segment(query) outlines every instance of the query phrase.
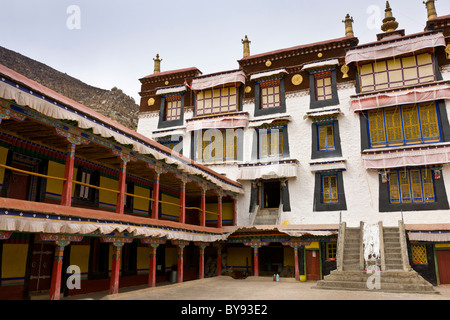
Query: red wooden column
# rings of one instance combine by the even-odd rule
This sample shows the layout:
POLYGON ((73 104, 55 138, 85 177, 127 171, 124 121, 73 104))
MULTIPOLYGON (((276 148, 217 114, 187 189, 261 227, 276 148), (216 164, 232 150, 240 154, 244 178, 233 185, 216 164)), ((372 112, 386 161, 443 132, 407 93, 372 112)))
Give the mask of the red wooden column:
POLYGON ((218 215, 217 228, 222 228, 223 211, 222 208, 223 208, 222 204, 223 194, 223 190, 220 190, 216 192, 218 197, 218 215))
POLYGON ((67 241, 56 241, 55 253, 53 265, 51 284, 50 293, 50 300, 60 300, 61 286, 61 278, 63 258, 64 248, 71 242, 67 241))
POLYGON ((253 265, 254 269, 254 276, 259 276, 259 262, 258 251, 260 247, 269 245, 269 242, 263 242, 259 239, 254 239, 249 242, 244 243, 244 245, 249 246, 253 248, 253 253, 254 261, 253 265))
POLYGON ((153 238, 144 238, 146 239, 142 239, 142 243, 150 245, 149 266, 149 270, 148 287, 155 287, 156 285, 156 258, 157 248, 158 248, 160 244, 165 244, 166 240, 165 239, 153 238))
POLYGON ((66 161, 64 178, 65 178, 63 185, 61 200, 61 206, 71 206, 72 197, 73 181, 75 154, 76 144, 71 143, 68 149, 68 153, 66 161))
POLYGON ((204 277, 204 266, 205 262, 204 257, 205 248, 209 245, 208 243, 200 242, 196 242, 194 243, 197 247, 198 245, 200 250, 199 261, 199 279, 203 279, 204 277))
POLYGON ((236 217, 237 213, 237 201, 236 197, 232 197, 233 205, 233 216, 232 220, 233 218, 232 225, 235 226, 236 226, 236 221, 237 221, 236 217))
POLYGON ((113 243, 113 249, 112 266, 110 282, 110 294, 117 294, 119 291, 119 279, 120 271, 121 251, 124 244, 125 243, 113 243))
POLYGON ((107 236, 101 237, 102 243, 109 243, 113 245, 113 249, 112 266, 110 282, 110 294, 117 294, 119 291, 119 278, 120 272, 121 252, 122 248, 125 243, 131 243, 133 240, 133 238, 127 238, 119 236, 107 236))
MULTIPOLYGON (((62 267, 64 248, 72 242, 78 242, 82 240, 84 236, 74 235, 50 234, 39 233, 40 241, 52 242, 56 245, 55 250, 54 261, 53 265, 51 283, 49 300, 60 300, 62 267)), ((2 239, 2 233, 0 233, 0 239, 2 239)))
POLYGON ((182 174, 184 175, 176 175, 177 178, 181 180, 180 191, 180 207, 179 222, 184 224, 186 220, 185 221, 186 205, 186 183, 190 182, 191 180, 187 178, 187 175, 182 174))
POLYGON ((167 173, 167 170, 163 169, 162 164, 158 163, 152 164, 148 164, 148 167, 154 170, 155 172, 155 176, 153 188, 153 198, 154 200, 152 206, 152 218, 154 219, 158 219, 159 215, 159 197, 160 179, 160 175, 164 173, 167 173))
POLYGON ((295 239, 291 239, 293 240, 286 242, 282 242, 283 245, 292 247, 294 250, 294 254, 295 274, 295 279, 298 280, 299 280, 299 266, 298 249, 302 247, 302 246, 309 245, 310 243, 310 241, 304 241, 295 239))
POLYGON ((222 253, 223 245, 220 243, 213 243, 213 245, 217 250, 217 267, 216 265, 217 272, 217 276, 221 276, 222 274, 222 253))
POLYGON ((201 202, 200 207, 201 211, 200 216, 200 226, 206 226, 206 192, 208 188, 206 184, 204 183, 198 183, 198 184, 201 189, 201 202))
POLYGON ((189 242, 188 241, 178 240, 172 240, 172 244, 176 245, 178 248, 178 255, 177 274, 177 283, 179 283, 183 282, 183 262, 184 264, 183 257, 183 253, 185 246, 189 244, 189 242))
POLYGON ((116 209, 116 213, 123 214, 124 214, 125 201, 126 181, 126 173, 127 161, 122 161, 119 176, 119 192, 117 195, 116 209))

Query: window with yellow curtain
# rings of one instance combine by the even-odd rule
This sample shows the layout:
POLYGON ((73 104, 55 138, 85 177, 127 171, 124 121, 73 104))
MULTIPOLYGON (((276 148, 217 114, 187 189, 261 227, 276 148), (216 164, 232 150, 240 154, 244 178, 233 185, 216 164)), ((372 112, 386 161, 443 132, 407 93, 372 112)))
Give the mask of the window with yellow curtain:
POLYGON ((423 203, 434 202, 436 201, 434 185, 433 171, 429 168, 404 168, 396 170, 394 169, 390 170, 388 177, 390 200, 391 203, 423 203))
POLYGON ((409 145, 438 142, 441 141, 441 135, 439 123, 438 110, 435 102, 426 103, 386 108, 367 112, 369 131, 369 141, 372 148, 380 147, 409 145))
POLYGON ((260 159, 263 159, 271 157, 283 157, 284 150, 283 149, 283 142, 284 144, 283 136, 285 128, 284 126, 279 127, 266 128, 258 129, 259 139, 259 155, 260 159))
POLYGON ((433 58, 432 53, 425 53, 407 57, 401 57, 362 65, 359 69, 361 92, 367 92, 412 85, 431 82, 436 80, 433 58))
POLYGON ((321 101, 328 100, 333 98, 332 85, 332 75, 330 71, 326 71, 328 72, 318 73, 314 75, 315 79, 316 93, 316 99, 317 101, 321 101))
POLYGON ((322 187, 323 199, 323 203, 336 203, 338 202, 337 177, 336 175, 326 175, 322 177, 322 187))
POLYGON ((327 124, 325 125, 318 125, 318 130, 319 150, 322 151, 335 150, 334 135, 333 125, 331 124, 327 124))
POLYGON ((227 87, 225 88, 220 88, 204 90, 197 93, 196 106, 196 115, 199 116, 232 112, 238 111, 238 89, 235 87, 227 87))
POLYGON ((197 160, 205 162, 219 162, 237 160, 238 136, 236 130, 232 129, 210 129, 202 131, 202 133, 198 135, 198 149, 197 160))

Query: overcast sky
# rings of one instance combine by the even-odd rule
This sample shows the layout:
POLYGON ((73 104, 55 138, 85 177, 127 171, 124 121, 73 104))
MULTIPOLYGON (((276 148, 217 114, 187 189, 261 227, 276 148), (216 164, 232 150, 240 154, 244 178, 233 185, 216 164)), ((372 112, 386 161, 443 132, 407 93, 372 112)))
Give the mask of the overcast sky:
MULTIPOLYGON (((242 59, 243 51, 241 40, 248 34, 251 45, 251 55, 345 36, 345 29, 342 21, 347 13, 354 17, 354 33, 360 40, 360 44, 375 41, 384 17, 385 0, 324 0, 320 1, 308 0, 229 0, 225 1, 209 0, 193 0, 187 1, 171 0, 18 0, 0 0, 0 45, 29 57, 99 88, 108 89, 116 86, 139 102, 140 78, 153 73, 153 59, 158 52, 162 59, 162 71, 192 67, 196 67, 206 74, 238 68, 237 60, 242 59)), ((401 29, 405 29, 407 34, 423 31, 427 20, 427 12, 422 0, 391 0, 390 3, 401 29)), ((439 17, 450 14, 450 0, 437 0, 436 6, 439 17)))

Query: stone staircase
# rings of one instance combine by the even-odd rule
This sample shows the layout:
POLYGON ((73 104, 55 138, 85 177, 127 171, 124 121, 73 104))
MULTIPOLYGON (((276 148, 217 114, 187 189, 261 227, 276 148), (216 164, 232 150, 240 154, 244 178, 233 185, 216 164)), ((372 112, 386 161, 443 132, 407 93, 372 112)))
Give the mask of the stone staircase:
POLYGON ((380 252, 381 258, 376 261, 379 271, 373 272, 369 271, 365 271, 365 263, 363 253, 362 233, 363 227, 362 222, 360 228, 347 228, 344 221, 340 231, 337 257, 338 261, 338 268, 318 282, 314 289, 369 291, 376 291, 402 293, 438 294, 432 285, 424 279, 416 272, 409 267, 406 250, 406 245, 402 236, 403 226, 399 221, 399 227, 384 227, 379 223, 380 237, 380 252))
POLYGON ((256 216, 253 224, 256 225, 275 225, 277 224, 278 216, 278 209, 259 209, 256 216))
POLYGON ((361 244, 360 233, 360 228, 347 228, 345 232, 343 259, 343 271, 360 271, 360 248, 361 244))
POLYGON ((401 242, 400 235, 400 231, 398 227, 384 227, 383 230, 384 254, 385 254, 385 271, 394 270, 403 270, 402 254, 401 249, 400 240, 401 242))

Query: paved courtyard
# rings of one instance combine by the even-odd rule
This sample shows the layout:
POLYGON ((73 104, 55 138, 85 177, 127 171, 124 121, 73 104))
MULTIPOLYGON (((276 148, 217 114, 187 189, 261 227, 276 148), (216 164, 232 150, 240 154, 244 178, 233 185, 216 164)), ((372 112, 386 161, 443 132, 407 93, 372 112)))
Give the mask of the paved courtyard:
POLYGON ((177 284, 162 285, 152 288, 139 287, 129 288, 121 288, 120 293, 116 295, 109 295, 108 292, 63 298, 62 300, 78 300, 82 299, 101 300, 195 300, 237 301, 242 300, 250 301, 267 300, 285 300, 289 301, 302 300, 450 300, 450 286, 439 286, 434 288, 441 294, 415 294, 360 291, 322 290, 314 289, 316 282, 300 282, 290 279, 281 278, 279 282, 274 282, 270 277, 250 277, 244 280, 236 280, 229 277, 224 276, 191 281, 177 284))

